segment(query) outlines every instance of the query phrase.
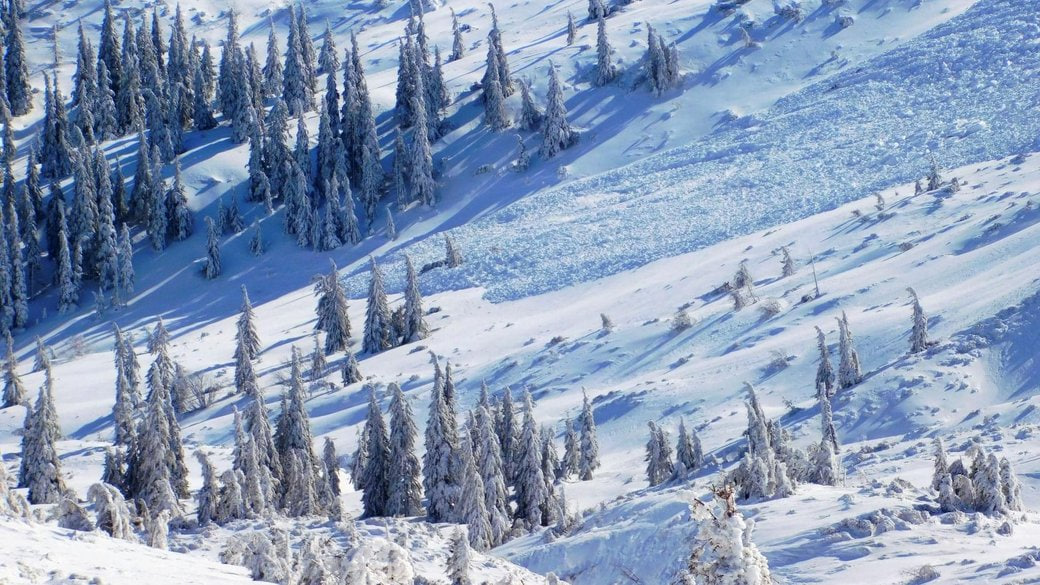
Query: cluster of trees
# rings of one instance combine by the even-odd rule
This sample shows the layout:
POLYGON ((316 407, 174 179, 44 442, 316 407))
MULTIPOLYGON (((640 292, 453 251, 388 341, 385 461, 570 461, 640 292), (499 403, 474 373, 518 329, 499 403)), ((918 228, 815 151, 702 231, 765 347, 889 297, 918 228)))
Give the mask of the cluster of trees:
POLYGON ((987 454, 981 446, 973 445, 967 452, 972 461, 966 466, 959 456, 951 461, 941 438, 936 438, 934 471, 931 487, 937 493, 939 506, 943 512, 964 511, 976 511, 988 514, 1005 514, 1023 509, 1020 484, 1010 462, 1005 458, 998 459, 994 454, 987 454))
POLYGON ((486 385, 482 386, 479 404, 467 415, 465 424, 459 427, 454 383, 450 363, 443 370, 434 357, 434 380, 425 435, 425 453, 421 464, 415 453, 417 433, 411 408, 398 384, 390 384, 389 430, 385 422, 374 388, 370 388, 368 415, 352 462, 352 477, 356 488, 362 490, 365 516, 411 516, 426 513, 432 521, 467 524, 470 545, 481 550, 496 546, 515 534, 539 527, 570 522, 560 480, 574 475, 589 480, 599 464, 595 425, 587 396, 577 425, 568 422, 564 457, 559 457, 552 430, 536 424, 530 394, 525 392, 522 408, 517 409, 508 387, 498 399, 492 399, 486 385))
POLYGON ((700 440, 695 432, 687 430, 684 420, 680 419, 674 462, 672 448, 668 440, 668 434, 666 430, 652 421, 648 421, 649 437, 646 447, 646 454, 644 459, 647 463, 647 478, 650 485, 654 486, 674 478, 684 478, 687 474, 700 468, 704 462, 704 455, 700 440))
POLYGON ((748 397, 746 404, 748 414, 747 449, 739 466, 728 475, 726 482, 735 487, 737 496, 744 499, 780 498, 790 496, 799 482, 808 482, 826 485, 836 485, 844 478, 837 453, 839 448, 833 422, 829 396, 825 392, 818 395, 821 408, 821 441, 811 446, 808 453, 792 446, 790 434, 777 421, 766 418, 753 387, 749 383, 747 387, 748 397))

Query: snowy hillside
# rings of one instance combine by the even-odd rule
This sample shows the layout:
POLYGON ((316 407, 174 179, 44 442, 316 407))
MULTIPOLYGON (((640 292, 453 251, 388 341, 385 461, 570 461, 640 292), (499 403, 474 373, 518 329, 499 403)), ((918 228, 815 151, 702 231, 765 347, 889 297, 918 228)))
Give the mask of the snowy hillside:
MULTIPOLYGON (((456 567, 464 564, 473 583, 673 584, 695 549, 724 537, 751 538, 779 583, 1025 583, 1036 579, 1040 464, 1035 359, 1038 296, 1034 253, 1040 219, 1040 40, 1035 4, 1007 0, 736 2, 730 11, 703 0, 642 0, 616 8, 603 22, 618 74, 612 82, 597 84, 597 21, 585 18, 593 1, 494 6, 502 43, 516 87, 528 82, 538 107, 546 108, 550 65, 558 78, 577 142, 553 157, 540 153, 543 131, 524 129, 519 89, 506 100, 510 129, 488 126, 482 95, 493 9, 481 1, 437 1, 422 15, 428 42, 446 58, 441 72, 449 99, 430 161, 437 193, 435 206, 412 200, 397 179, 398 55, 411 11, 407 2, 304 3, 315 52, 328 23, 339 58, 354 34, 373 109, 373 125, 387 179, 380 199, 365 210, 365 187, 350 168, 360 239, 320 251, 284 229, 298 221, 290 182, 275 191, 273 214, 251 199, 255 169, 249 138, 235 141, 240 127, 225 114, 217 127, 183 129, 183 152, 177 156, 194 234, 154 245, 154 227, 130 224, 134 288, 121 305, 95 308, 93 293, 104 285, 88 273, 69 308, 61 261, 41 220, 44 271, 27 305, 28 322, 13 331, 13 355, 31 401, 52 372, 61 482, 75 494, 34 506, 29 523, 0 504, 0 580, 46 584, 95 579, 99 582, 459 583, 456 567), (446 482, 459 482, 458 510, 482 497, 467 492, 465 458, 473 459, 493 500, 484 463, 492 448, 477 439, 483 411, 495 419, 488 426, 501 435, 502 397, 510 390, 518 426, 563 450, 571 422, 581 423, 584 396, 595 421, 601 465, 590 480, 571 475, 548 483, 544 510, 523 512, 523 481, 502 468, 515 517, 488 546, 441 517, 372 513, 374 486, 353 465, 361 433, 369 434, 373 408, 394 416, 399 385, 419 431, 415 457, 428 466, 428 414, 443 400, 458 426, 446 482), (836 392, 831 402, 838 452, 839 485, 802 480, 788 497, 739 499, 742 516, 754 520, 753 532, 699 504, 739 469, 750 438, 744 384, 753 384, 764 415, 812 457, 820 442, 821 406, 817 397, 818 326, 838 367, 839 319, 845 314, 862 371, 862 380, 836 392), (155 427, 177 422, 183 445, 187 493, 160 494, 151 485, 122 487, 146 504, 125 512, 133 517, 131 543, 103 534, 102 509, 90 487, 110 476, 105 451, 117 440, 133 468, 150 469, 142 454, 155 427), (933 486, 933 441, 941 438, 982 490, 977 445, 1017 470, 1024 510, 950 512, 933 486), (349 358, 341 347, 320 374, 310 374, 316 326, 329 344, 328 313, 316 313, 314 277, 338 266, 361 380, 340 377, 349 358), (418 269, 445 258, 446 235, 461 252, 462 263, 420 270, 425 335, 372 352, 367 328, 409 304, 406 254, 418 269), (700 438, 706 461, 690 473, 648 486, 644 457, 650 421, 674 447, 681 419, 700 438), (267 406, 285 470, 266 479, 227 471, 256 456, 260 438, 236 434, 235 417, 267 406), (134 439, 121 439, 116 389, 124 357, 116 325, 138 361, 148 395, 131 413, 134 439), (680 75, 675 87, 651 92, 646 76, 649 27, 674 44, 680 75), (157 400, 149 369, 166 350, 204 397, 181 413, 171 380, 157 400), (243 287, 252 301, 259 344, 254 360, 255 387, 235 354, 243 287), (244 225, 208 240, 204 221, 235 204, 244 225), (928 347, 911 353, 912 287, 927 317, 928 347), (386 279, 389 309, 373 318, 370 261, 378 263, 386 279), (228 513, 221 505, 281 490, 279 506, 228 513), (153 547, 164 507, 172 516, 166 552, 153 547), (286 487, 314 473, 318 484, 306 498, 286 487), (463 56, 451 61, 453 13, 459 19, 463 56), (153 335, 160 317, 171 335, 168 348, 156 350, 153 335), (914 189, 936 163, 938 189, 914 189), (37 367, 38 341, 46 344, 51 368, 37 367), (221 502, 206 522, 207 485, 221 502), (521 423, 525 391, 534 401, 530 421, 521 423), (310 426, 281 428, 291 411, 310 426), (533 158, 517 170, 518 140, 533 158), (491 413, 480 402, 482 382, 491 390, 491 413), (743 266, 749 284, 729 294, 743 266), (255 256, 253 238, 261 231, 265 252, 255 256), (578 29, 567 42, 568 12, 578 29), (326 455, 322 443, 332 440, 337 453, 326 455), (90 526, 73 526, 82 510, 90 526)), ((6 124, 18 151, 12 155, 12 189, 24 189, 29 150, 47 139, 45 75, 54 75, 65 97, 76 94, 78 25, 98 51, 105 7, 97 2, 29 4, 19 29, 24 36, 33 109, 6 124)), ((261 67, 273 25, 282 51, 296 22, 292 5, 236 2, 242 48, 253 44, 261 67)), ((181 3, 187 35, 208 43, 218 63, 228 22, 227 6, 198 0, 181 3)), ((136 131, 99 141, 100 160, 120 168, 129 195, 141 176, 136 131)), ((0 452, 12 480, 20 479, 26 408, 0 408, 0 452)), ((123 0, 112 4, 135 28, 161 21, 162 36, 170 34, 177 5, 123 0)), ((303 157, 321 173, 319 106, 302 115, 309 137, 303 157)), ((266 96, 253 115, 254 137, 277 126, 281 95, 266 96)), ((63 181, 72 231, 82 171, 63 181)), ((315 218, 332 213, 319 190, 303 187, 315 218)), ((287 153, 298 137, 294 116, 285 120, 287 153)), ((326 73, 318 74, 314 104, 325 103, 326 73)), ((152 169, 172 184, 172 157, 152 169)), ((157 134, 154 116, 143 121, 151 142, 157 134)), ((404 132, 409 154, 419 125, 404 132)))

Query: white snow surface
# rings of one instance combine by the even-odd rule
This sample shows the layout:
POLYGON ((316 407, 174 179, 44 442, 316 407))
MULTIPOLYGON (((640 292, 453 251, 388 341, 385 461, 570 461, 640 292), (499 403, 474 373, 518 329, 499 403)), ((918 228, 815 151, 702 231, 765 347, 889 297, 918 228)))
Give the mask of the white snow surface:
MULTIPOLYGON (((806 18, 797 24, 776 19, 768 2, 754 0, 740 11, 755 22, 756 50, 743 49, 734 16, 720 16, 701 0, 641 0, 607 21, 612 43, 626 71, 617 88, 591 88, 594 27, 584 24, 574 47, 563 47, 566 11, 583 20, 584 1, 497 5, 512 69, 543 93, 548 61, 562 68, 571 121, 584 132, 578 146, 519 175, 508 169, 516 137, 483 129, 470 87, 482 75, 489 11, 480 1, 453 0, 425 17, 433 43, 448 47, 449 5, 469 24, 467 57, 445 68, 458 104, 449 113, 455 130, 435 146, 442 201, 436 209, 412 208, 396 217, 400 238, 388 242, 380 230, 357 247, 322 254, 299 249, 281 235, 281 218, 246 205, 247 221, 262 220, 271 251, 255 260, 245 252, 249 230, 223 243, 225 275, 211 283, 196 275, 204 234, 156 254, 142 241, 135 256, 139 286, 128 307, 97 318, 88 307, 59 317, 52 293, 33 300, 34 325, 15 338, 25 384, 33 393, 43 378, 27 371, 36 334, 54 346, 57 408, 67 439, 58 445, 69 484, 81 495, 99 478, 104 445, 111 439, 111 321, 133 334, 145 369, 144 337, 161 314, 173 333, 173 358, 222 387, 217 403, 180 421, 189 450, 205 447, 222 467, 229 462, 233 334, 241 284, 249 287, 265 349, 257 372, 274 409, 292 343, 309 351, 314 305, 309 279, 335 259, 350 285, 355 339, 363 322, 366 256, 374 255, 386 269, 391 290, 401 290, 404 252, 421 264, 442 255, 441 233, 448 229, 463 247, 464 266, 422 276, 431 338, 360 360, 369 384, 401 383, 423 424, 432 374, 428 350, 453 363, 463 408, 474 404, 480 383, 533 391, 538 421, 555 425, 579 411, 583 386, 593 399, 605 466, 595 480, 564 485, 571 507, 591 510, 576 533, 550 541, 540 532, 492 552, 541 574, 553 570, 573 584, 669 583, 693 544, 687 505, 742 453, 742 382, 755 383, 768 415, 780 417, 802 447, 819 436, 813 389, 816 324, 836 340, 836 316, 847 313, 867 379, 837 398, 834 410, 848 478, 842 487, 801 486, 792 498, 742 507, 756 522, 755 539, 783 583, 909 583, 918 569, 931 564, 945 583, 1027 582, 1038 579, 1037 518, 1031 511, 1016 520, 1013 537, 996 534, 997 521, 976 516, 949 525, 936 518, 883 533, 823 532, 839 522, 888 509, 894 516, 929 503, 930 437, 942 435, 956 455, 975 439, 1016 465, 1029 509, 1040 507, 1035 353, 1038 304, 1035 252, 1040 214, 1040 155, 1012 156, 1040 148, 1037 85, 1040 31, 1034 2, 999 0, 805 2, 806 18), (714 463, 690 482, 646 490, 641 454, 649 419, 674 432, 680 415, 698 432, 714 463), (637 81, 647 22, 678 44, 686 77, 682 88, 654 98, 637 81), (937 346, 925 355, 908 357, 908 285, 919 291, 937 346), (735 313, 728 298, 710 294, 747 258, 760 302, 735 313), (924 174, 931 152, 964 183, 958 194, 913 196, 912 180, 924 174), (796 276, 779 279, 779 246, 788 245, 800 264, 796 276), (679 306, 690 311, 695 327, 673 334, 669 321, 679 306), (803 304, 815 271, 822 297, 803 304), (855 25, 839 31, 834 14, 856 15, 855 25), (604 336, 598 314, 609 314, 617 327, 604 336), (760 309, 773 300, 780 311, 771 317, 760 309), (883 212, 874 209, 876 191, 887 201, 883 212)), ((184 583, 198 574, 244 580, 243 570, 214 565, 217 544, 190 534, 172 537, 181 552, 162 553, 102 537, 4 521, 0 525, 0 580, 65 583, 81 573, 106 583, 141 582, 136 564, 184 583)), ((390 133, 396 46, 408 9, 400 1, 383 10, 322 0, 306 4, 316 38, 329 18, 341 50, 351 29, 358 32, 385 142, 390 133)), ((222 195, 244 192, 246 151, 220 129, 190 135, 182 163, 200 224, 222 195)), ((25 33, 37 65, 50 59, 50 24, 61 24, 62 82, 67 93, 78 18, 95 31, 101 15, 96 2, 36 5, 25 33)), ((317 386, 308 404, 316 437, 333 437, 342 456, 351 453, 368 396, 359 383, 342 389, 317 386)), ((269 15, 284 28, 284 3, 237 1, 245 40, 263 44, 269 15)), ((193 32, 215 42, 223 36, 222 3, 184 1, 193 32)), ((0 409, 0 448, 9 471, 15 470, 24 408, 0 409)), ((415 539, 405 548, 436 576, 442 546, 415 539)), ((132 176, 135 138, 105 145, 132 176)), ((39 107, 15 123, 19 142, 26 145, 38 127, 39 107)), ((531 574, 488 556, 487 579, 531 574)), ((359 512, 359 494, 348 493, 347 508, 359 512)), ((532 152, 539 136, 523 134, 532 152)))

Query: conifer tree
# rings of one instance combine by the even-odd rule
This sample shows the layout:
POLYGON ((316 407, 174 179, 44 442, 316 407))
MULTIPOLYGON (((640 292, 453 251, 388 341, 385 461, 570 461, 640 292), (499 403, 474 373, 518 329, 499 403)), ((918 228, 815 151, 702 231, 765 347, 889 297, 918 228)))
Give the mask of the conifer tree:
POLYGON ((313 91, 311 83, 311 74, 308 70, 306 58, 306 44, 309 40, 301 28, 306 24, 299 22, 295 11, 290 6, 289 11, 289 29, 284 67, 282 94, 290 115, 296 115, 310 110, 313 105, 313 91))
POLYGON ((98 68, 99 70, 103 61, 111 77, 111 90, 116 91, 119 86, 122 75, 121 57, 122 53, 118 36, 116 30, 116 22, 112 7, 111 0, 106 0, 105 3, 98 52, 98 68))
POLYGON ((281 463, 274 442, 269 416, 262 397, 258 394, 250 403, 245 413, 245 427, 249 434, 251 443, 259 466, 267 471, 275 482, 281 475, 281 463))
POLYGON ((60 460, 57 454, 55 442, 61 437, 54 401, 50 370, 48 364, 45 384, 41 388, 34 408, 26 416, 22 440, 22 461, 19 476, 19 487, 28 488, 28 501, 33 504, 46 504, 58 502, 65 489, 60 460))
POLYGON ((927 330, 928 323, 916 291, 912 288, 908 288, 911 298, 913 310, 912 317, 912 326, 910 344, 910 354, 920 353, 925 350, 932 344, 929 340, 927 330))
POLYGON ((269 34, 267 44, 267 58, 263 69, 265 88, 268 95, 275 95, 281 92, 283 88, 283 71, 278 42, 273 22, 269 23, 269 34))
POLYGON ((826 337, 822 330, 816 326, 819 355, 819 362, 815 382, 817 395, 826 395, 828 398, 833 396, 834 392, 834 388, 835 376, 829 360, 829 351, 826 342, 826 337))
POLYGON ((475 441, 473 447, 477 466, 484 489, 484 507, 487 513, 490 530, 489 544, 496 546, 504 542, 509 526, 510 512, 507 497, 504 469, 498 437, 494 429, 493 417, 489 409, 486 386, 482 388, 481 401, 477 408, 474 418, 477 427, 475 441))
POLYGON ((328 21, 326 21, 326 26, 322 38, 322 46, 318 58, 318 66, 317 73, 332 74, 339 69, 340 65, 338 54, 333 35, 328 21))
POLYGON ((602 86, 611 83, 617 76, 617 67, 613 62, 611 56, 613 50, 607 37, 604 17, 600 14, 597 24, 597 73, 596 84, 602 86))
MULTIPOLYGON (((412 107, 415 112, 415 122, 412 129, 412 138, 409 152, 407 169, 408 173, 407 183, 410 191, 409 199, 431 207, 436 203, 436 187, 433 176, 433 162, 427 126, 427 121, 424 102, 421 94, 417 94, 412 99, 412 107)), ((366 207, 366 212, 370 219, 374 214, 374 206, 370 209, 366 207)))
POLYGON ((858 355, 853 346, 853 340, 847 317, 844 311, 839 319, 839 348, 840 360, 837 381, 838 388, 845 389, 858 384, 862 379, 858 355))
POLYGON ((583 481, 592 480, 593 472, 600 466, 598 442, 596 434, 596 427, 592 410, 587 394, 583 392, 583 407, 580 419, 580 452, 581 456, 580 463, 579 478, 583 481))
POLYGON ((475 438, 470 434, 464 440, 460 447, 462 477, 461 481, 459 503, 459 520, 467 525, 470 546, 477 550, 488 550, 492 545, 492 533, 487 510, 485 506, 483 481, 478 471, 474 458, 475 438))
POLYGON ((68 239, 64 222, 60 226, 58 238, 59 242, 57 276, 57 281, 59 292, 58 309, 61 314, 76 308, 79 298, 79 286, 74 277, 68 239))
POLYGON ((450 585, 472 585, 472 581, 469 576, 470 554, 470 548, 466 538, 461 529, 456 529, 451 539, 449 548, 448 569, 447 573, 450 581, 450 585))
POLYGON ((378 353, 392 347, 392 341, 390 335, 391 324, 389 307, 383 285, 383 275, 375 261, 374 257, 370 257, 370 266, 371 276, 366 313, 366 317, 363 341, 363 351, 372 354, 378 353))
POLYGON ((211 280, 216 278, 222 273, 221 257, 217 231, 215 224, 212 218, 206 217, 207 231, 207 237, 206 250, 207 256, 203 264, 203 274, 205 278, 211 280))
POLYGON ((449 62, 455 61, 461 59, 464 54, 464 47, 460 28, 457 16, 452 8, 451 10, 452 24, 452 51, 449 57, 449 62))
POLYGON ((513 485, 516 495, 516 517, 532 528, 543 525, 543 507, 548 497, 541 462, 541 443, 537 427, 533 415, 533 408, 529 391, 524 394, 524 422, 518 442, 519 451, 516 460, 516 472, 513 485))
POLYGON ((703 465, 703 453, 700 441, 695 432, 691 433, 687 430, 684 420, 680 419, 679 431, 677 444, 676 455, 677 461, 682 467, 680 468, 688 472, 698 470, 703 465))
POLYGON ((549 71, 549 80, 547 98, 547 106, 543 126, 543 140, 540 152, 545 159, 552 158, 561 151, 571 146, 575 141, 576 137, 567 120, 567 112, 563 99, 563 95, 555 67, 550 64, 549 71))
POLYGON ((29 406, 29 399, 25 388, 17 372, 17 360, 14 354, 14 343, 9 331, 6 337, 6 352, 4 370, 4 383, 2 407, 6 408, 18 405, 29 406))
POLYGON ((196 494, 196 500, 197 504, 196 515, 199 526, 204 526, 214 523, 217 519, 220 506, 218 481, 215 467, 204 452, 197 450, 194 454, 198 460, 202 469, 202 485, 196 494))
POLYGON ((418 282, 418 278, 410 258, 406 254, 406 275, 405 302, 405 326, 402 337, 404 343, 411 343, 425 338, 428 334, 428 328, 423 317, 422 300, 418 282))
POLYGON ((568 15, 566 29, 566 46, 572 46, 576 39, 577 29, 573 18, 573 14, 568 10, 568 15))
POLYGON ((8 105, 13 116, 20 116, 29 112, 32 107, 31 86, 29 80, 28 65, 21 28, 21 24, 12 5, 8 12, 5 22, 6 34, 4 40, 4 71, 8 105))
POLYGON ((255 316, 246 287, 242 285, 242 303, 236 329, 236 339, 237 345, 235 360, 241 359, 254 360, 259 357, 261 346, 255 323, 255 316))
POLYGON ((390 382, 388 389, 391 395, 388 475, 389 493, 386 509, 386 516, 416 516, 423 514, 422 501, 422 489, 420 464, 415 452, 417 431, 411 406, 398 385, 390 382))
POLYGON ((445 396, 444 380, 439 367, 435 362, 435 374, 429 409, 429 416, 425 433, 425 442, 426 450, 423 461, 423 486, 427 500, 427 512, 433 522, 455 521, 457 517, 458 485, 459 477, 457 472, 458 450, 458 438, 449 396, 445 396))
POLYGON ((564 455, 563 460, 562 458, 559 476, 563 479, 579 475, 580 470, 580 442, 578 433, 575 427, 575 421, 569 419, 564 421, 565 432, 564 455))
POLYGON ((370 387, 368 411, 364 431, 366 435, 367 455, 361 481, 363 494, 362 499, 365 517, 387 516, 387 506, 390 494, 389 476, 391 449, 384 420, 375 397, 374 387, 370 387))
POLYGON ((329 274, 315 277, 314 293, 318 298, 315 329, 325 332, 325 350, 328 355, 349 348, 350 326, 346 294, 339 280, 337 267, 333 263, 329 274))
POLYGON ((652 421, 648 421, 649 437, 646 447, 646 454, 644 459, 647 463, 647 477, 650 487, 661 484, 671 476, 673 467, 670 457, 670 449, 664 438, 663 430, 652 421))
POLYGON ((607 9, 601 0, 588 0, 588 20, 593 21, 607 16, 607 9))
MULTIPOLYGON (((8 244, 10 268, 10 294, 13 312, 11 323, 12 328, 18 330, 25 328, 28 324, 29 317, 28 300, 29 296, 28 285, 23 258, 23 252, 17 208, 12 197, 7 204, 7 232, 6 236, 8 244)), ((4 262, 9 261, 5 257, 4 262)))
POLYGON ((197 89, 193 92, 192 113, 193 113, 192 120, 195 129, 202 131, 211 129, 216 127, 217 123, 214 113, 206 92, 202 89, 205 85, 205 80, 203 71, 200 66, 193 73, 193 86, 197 89))
POLYGON ((751 541, 753 523, 746 522, 734 504, 734 492, 730 486, 714 489, 716 505, 714 510, 710 510, 702 502, 694 507, 694 518, 700 527, 696 544, 686 567, 680 573, 678 583, 685 584, 697 583, 747 585, 769 585, 775 582, 770 573, 767 560, 751 541))
POLYGON ((489 43, 486 70, 483 83, 483 100, 485 112, 485 122, 494 130, 502 130, 510 125, 505 103, 505 97, 499 77, 498 63, 494 43, 489 43))
POLYGON ((316 494, 314 463, 318 461, 314 453, 308 415, 304 403, 304 385, 302 377, 301 357, 298 349, 294 346, 292 351, 291 370, 288 395, 285 409, 279 421, 274 443, 281 460, 281 490, 283 506, 289 516, 303 516, 318 513, 318 504, 316 494))

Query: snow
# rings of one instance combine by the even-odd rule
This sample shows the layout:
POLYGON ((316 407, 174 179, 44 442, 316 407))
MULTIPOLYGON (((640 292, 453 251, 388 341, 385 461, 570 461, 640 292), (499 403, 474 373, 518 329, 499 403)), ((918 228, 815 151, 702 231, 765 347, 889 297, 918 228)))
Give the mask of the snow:
MULTIPOLYGON (((930 437, 943 436, 955 457, 975 438, 1017 466, 1028 508, 1040 507, 1037 400, 1035 243, 1040 235, 1040 155, 1012 156, 1040 149, 1035 80, 1040 72, 1035 5, 1011 0, 850 0, 835 7, 808 1, 801 23, 780 21, 766 2, 754 1, 732 16, 721 16, 702 0, 645 0, 627 6, 606 24, 624 73, 617 86, 593 90, 594 27, 584 23, 574 47, 561 47, 567 10, 583 22, 585 2, 497 6, 511 67, 543 100, 549 60, 560 68, 571 123, 583 133, 578 145, 520 175, 509 170, 516 138, 480 127, 481 108, 469 87, 482 75, 489 11, 476 0, 449 1, 466 25, 467 56, 444 70, 459 103, 448 116, 456 128, 434 146, 442 200, 437 209, 412 208, 397 216, 398 238, 390 242, 379 228, 358 246, 321 254, 299 249, 281 234, 281 214, 265 219, 258 206, 244 205, 246 223, 261 221, 270 251, 255 260, 246 251, 251 229, 223 241, 224 275, 211 283, 198 275, 204 231, 157 254, 141 241, 135 256, 137 293, 125 308, 97 317, 88 308, 60 317, 50 292, 32 301, 33 326, 15 338, 24 382, 33 395, 43 376, 27 371, 36 334, 54 347, 57 408, 66 439, 58 445, 69 484, 81 497, 100 476, 114 393, 111 321, 133 335, 145 369, 144 338, 160 314, 173 332, 172 357, 222 388, 215 404, 181 419, 187 450, 207 449, 220 470, 228 466, 232 436, 232 339, 243 284, 254 302, 263 349, 257 371, 269 405, 275 408, 292 344, 310 351, 315 302, 309 280, 335 259, 347 280, 355 343, 360 337, 370 254, 386 272, 391 307, 402 303, 405 252, 419 265, 443 257, 442 231, 450 230, 466 259, 461 267, 420 276, 431 338, 374 356, 359 356, 361 372, 385 396, 386 383, 399 382, 423 422, 433 373, 427 349, 453 364, 462 408, 474 406, 482 379, 495 391, 531 389, 539 423, 559 424, 580 412, 582 387, 593 399, 603 466, 593 481, 564 484, 571 508, 589 511, 576 532, 553 540, 538 532, 479 557, 482 577, 492 582, 511 574, 528 583, 550 570, 577 585, 629 582, 668 584, 692 547, 688 504, 741 455, 744 422, 741 385, 755 383, 768 416, 779 417, 801 447, 817 439, 815 326, 821 326, 836 351, 838 315, 847 312, 866 380, 835 398, 834 413, 847 475, 844 487, 801 486, 792 498, 740 506, 757 525, 754 538, 783 582, 901 583, 929 564, 945 583, 1036 580, 1038 521, 1031 511, 1015 521, 1013 537, 998 535, 999 522, 981 517, 935 518, 864 536, 841 521, 929 505, 930 437), (688 483, 646 489, 642 459, 647 419, 675 434, 680 415, 698 432, 711 462, 688 483), (637 82, 647 23, 678 44, 685 76, 682 87, 657 99, 637 82), (728 296, 712 294, 746 257, 760 302, 735 313, 728 296), (922 355, 907 356, 910 313, 908 285, 920 295, 937 346, 922 355), (932 152, 963 183, 959 193, 910 195, 932 152), (758 49, 744 49, 736 26, 739 19, 753 19, 758 49), (799 264, 797 275, 780 279, 780 246, 788 246, 799 264), (682 306, 694 325, 676 334, 669 321, 682 306), (835 14, 856 16, 849 29, 835 25, 835 14), (614 320, 613 332, 600 332, 600 312, 614 320), (814 289, 814 270, 822 297, 802 302, 814 289), (881 212, 874 209, 876 191, 888 202, 881 212), (771 300, 780 310, 773 316, 761 311, 771 300)), ((233 582, 248 578, 243 569, 214 564, 222 542, 248 522, 207 534, 172 534, 173 553, 54 527, 2 520, 0 529, 0 581, 61 582, 87 577, 109 582, 233 582)), ((399 2, 383 10, 322 0, 307 4, 312 36, 330 19, 341 51, 351 30, 358 31, 385 149, 390 143, 396 45, 408 9, 399 2)), ((243 193, 247 152, 223 128, 189 135, 182 166, 198 225, 228 193, 243 193)), ((421 574, 440 578, 450 529, 407 520, 358 525, 381 554, 401 545, 421 574)), ((67 88, 79 18, 96 34, 98 3, 36 6, 27 31, 35 85, 50 54, 50 23, 62 25, 62 82, 67 88)), ((368 394, 356 383, 343 389, 315 385, 308 404, 316 440, 332 437, 340 454, 351 453, 368 394)), ((283 28, 284 5, 242 0, 242 38, 263 48, 269 15, 283 28)), ((223 36, 222 3, 184 2, 192 32, 215 42, 223 36)), ((0 447, 7 469, 15 469, 24 408, 0 409, 0 447)), ((425 17, 433 41, 447 47, 451 19, 445 6, 425 17)), ((131 137, 105 145, 132 177, 137 141, 131 137)), ((42 108, 15 122, 20 145, 31 139, 42 108)), ((315 521, 285 527, 342 537, 334 527, 315 521)), ((359 513, 360 495, 345 495, 347 510, 359 513)), ((189 457, 193 489, 200 485, 198 462, 189 457)), ((536 152, 540 136, 524 134, 529 152, 536 152)))

